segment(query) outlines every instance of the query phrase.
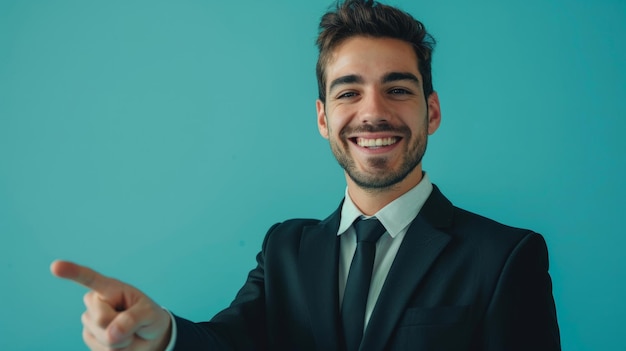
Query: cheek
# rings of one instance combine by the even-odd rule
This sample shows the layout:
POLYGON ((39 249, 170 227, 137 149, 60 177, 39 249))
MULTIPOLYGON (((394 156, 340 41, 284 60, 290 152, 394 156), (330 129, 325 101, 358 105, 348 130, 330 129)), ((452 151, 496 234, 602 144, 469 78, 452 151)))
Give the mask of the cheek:
POLYGON ((422 106, 417 107, 418 113, 415 113, 415 108, 411 111, 405 111, 405 116, 411 116, 404 121, 415 131, 420 132, 417 134, 420 134, 426 130, 427 130, 429 126, 428 121, 429 121, 428 116, 428 109, 422 106))
POLYGON ((340 124, 336 121, 338 120, 330 120, 328 126, 329 130, 329 134, 335 134, 335 131, 340 131, 341 129, 340 124))
POLYGON ((343 129, 350 124, 350 118, 349 120, 350 113, 347 112, 345 108, 334 108, 331 113, 327 120, 328 128, 330 134, 340 134, 343 129))

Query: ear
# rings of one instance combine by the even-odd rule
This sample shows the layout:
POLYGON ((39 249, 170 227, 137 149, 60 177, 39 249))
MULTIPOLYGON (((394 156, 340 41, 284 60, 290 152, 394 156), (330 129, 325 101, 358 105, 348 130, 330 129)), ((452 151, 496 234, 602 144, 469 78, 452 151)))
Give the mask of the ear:
POLYGON ((441 112, 439 100, 437 92, 432 92, 427 99, 428 107, 428 134, 431 135, 437 130, 440 124, 441 120, 441 112))
POLYGON ((330 138, 329 137, 329 134, 324 104, 320 99, 316 100, 317 120, 318 128, 320 135, 326 139, 330 138))

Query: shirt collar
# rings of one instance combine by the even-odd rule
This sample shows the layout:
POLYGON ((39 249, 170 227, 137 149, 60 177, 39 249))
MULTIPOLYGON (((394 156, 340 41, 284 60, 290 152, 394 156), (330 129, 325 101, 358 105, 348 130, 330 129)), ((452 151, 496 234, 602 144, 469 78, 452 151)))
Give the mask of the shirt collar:
MULTIPOLYGON (((433 188, 428 176, 425 172, 422 180, 414 187, 407 192, 390 203, 377 212, 374 216, 379 219, 389 234, 393 237, 397 235, 409 225, 417 215, 431 193, 433 188)), ((345 233, 356 219, 362 216, 367 217, 355 205, 349 195, 347 187, 345 193, 345 199, 342 206, 340 223, 337 235, 345 233)))

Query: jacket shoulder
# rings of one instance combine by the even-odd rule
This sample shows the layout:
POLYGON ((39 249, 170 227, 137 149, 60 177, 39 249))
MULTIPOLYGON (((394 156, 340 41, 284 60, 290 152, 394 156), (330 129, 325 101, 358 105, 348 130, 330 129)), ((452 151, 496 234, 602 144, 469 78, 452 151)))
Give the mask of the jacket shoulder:
POLYGON ((280 222, 273 225, 268 231, 267 236, 273 236, 292 235, 298 233, 302 233, 305 227, 313 226, 318 225, 321 221, 318 219, 311 219, 300 218, 296 219, 291 219, 280 222))
POLYGON ((492 219, 454 206, 454 226, 467 229, 474 229, 478 232, 493 233, 499 233, 522 234, 532 232, 531 230, 507 225, 492 219))
POLYGON ((266 248, 269 243, 274 244, 278 242, 291 242, 298 241, 305 228, 308 227, 318 225, 321 221, 318 219, 296 218, 298 219, 291 219, 276 223, 268 230, 265 236, 263 244, 263 248, 266 248))
POLYGON ((545 247, 545 241, 542 235, 528 229, 511 226, 469 211, 455 207, 452 225, 449 229, 449 234, 464 242, 471 243, 482 248, 493 252, 497 252, 502 250, 510 252, 519 245, 529 240, 541 242, 545 247))

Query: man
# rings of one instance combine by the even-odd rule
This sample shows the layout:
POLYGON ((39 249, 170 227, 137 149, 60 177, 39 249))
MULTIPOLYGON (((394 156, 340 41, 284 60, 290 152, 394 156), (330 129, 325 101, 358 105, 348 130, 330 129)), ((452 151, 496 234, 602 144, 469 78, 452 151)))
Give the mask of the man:
POLYGON ((545 243, 538 233, 506 226, 454 207, 430 181, 421 164, 429 135, 436 131, 441 121, 439 101, 431 83, 430 62, 434 42, 421 23, 400 10, 369 1, 347 0, 322 17, 319 38, 317 121, 321 136, 327 138, 334 154, 346 173, 347 193, 340 207, 324 221, 296 219, 274 225, 266 235, 257 264, 231 305, 206 323, 194 323, 168 313, 137 289, 73 263, 57 261, 50 267, 55 275, 76 281, 92 289, 85 297, 86 311, 82 316, 84 341, 93 350, 123 349, 128 350, 533 350, 561 350, 545 243), (369 239, 366 227, 379 228, 369 239))

